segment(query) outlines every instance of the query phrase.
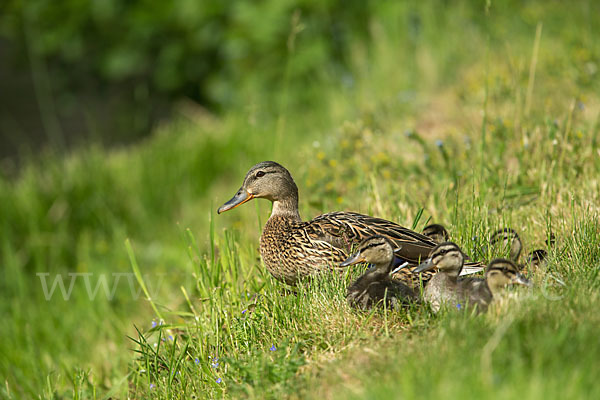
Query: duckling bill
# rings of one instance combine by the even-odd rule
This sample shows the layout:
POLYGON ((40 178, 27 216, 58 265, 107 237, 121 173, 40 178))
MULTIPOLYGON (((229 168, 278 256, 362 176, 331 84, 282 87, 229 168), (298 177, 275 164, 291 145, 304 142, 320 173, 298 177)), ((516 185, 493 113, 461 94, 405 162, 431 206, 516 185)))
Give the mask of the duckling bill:
POLYGON ((405 303, 417 300, 415 292, 405 284, 391 279, 390 273, 394 264, 394 254, 392 243, 386 238, 382 236, 372 236, 363 241, 354 253, 349 256, 340 266, 346 267, 360 263, 368 263, 374 266, 368 270, 347 289, 347 300, 351 307, 367 310, 384 302, 387 308, 395 308, 401 303, 405 303))

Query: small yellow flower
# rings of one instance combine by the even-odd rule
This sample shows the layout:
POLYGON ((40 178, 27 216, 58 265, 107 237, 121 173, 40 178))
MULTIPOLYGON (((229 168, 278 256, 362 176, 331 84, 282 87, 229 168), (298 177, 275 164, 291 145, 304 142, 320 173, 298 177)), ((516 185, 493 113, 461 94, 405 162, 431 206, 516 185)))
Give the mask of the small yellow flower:
POLYGON ((325 153, 323 151, 319 151, 316 156, 317 156, 318 161, 319 160, 323 160, 325 157, 325 153))
POLYGON ((332 159, 330 160, 329 161, 329 166, 333 168, 337 166, 337 160, 332 159))

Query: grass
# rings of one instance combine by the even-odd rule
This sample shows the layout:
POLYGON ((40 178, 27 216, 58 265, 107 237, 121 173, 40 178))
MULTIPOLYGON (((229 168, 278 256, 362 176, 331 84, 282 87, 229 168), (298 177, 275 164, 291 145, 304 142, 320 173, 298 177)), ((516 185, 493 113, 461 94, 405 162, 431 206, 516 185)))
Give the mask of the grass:
POLYGON ((312 109, 296 111, 286 106, 296 93, 285 93, 283 105, 257 103, 217 118, 186 108, 182 117, 158 129, 152 138, 133 147, 109 150, 91 146, 61 157, 50 152, 25 162, 17 172, 5 166, 0 181, 0 272, 0 336, 0 397, 7 398, 216 398, 393 397, 598 398, 594 372, 599 368, 600 352, 596 335, 600 256, 599 190, 600 150, 598 146, 600 87, 597 70, 600 48, 594 38, 599 14, 594 2, 575 2, 567 14, 560 3, 528 2, 517 9, 493 2, 488 11, 468 2, 459 2, 441 12, 433 5, 381 5, 381 18, 372 22, 373 46, 357 45, 352 55, 354 76, 322 89, 322 98, 312 109), (258 237, 269 212, 267 201, 255 201, 218 217, 214 210, 237 190, 247 168, 263 159, 275 159, 289 168, 300 188, 301 214, 307 219, 322 212, 348 209, 384 217, 419 230, 429 221, 444 223, 467 254, 480 254, 490 232, 505 225, 517 229, 528 251, 541 246, 551 230, 559 238, 550 255, 549 274, 534 274, 536 285, 530 292, 519 291, 482 316, 451 312, 433 315, 425 308, 357 313, 345 304, 345 286, 360 273, 360 267, 342 276, 322 275, 293 292, 270 277, 258 259, 258 237), (48 301, 41 284, 45 275, 49 289, 58 275, 74 288, 66 301, 58 288, 48 301), (108 292, 96 284, 105 276, 108 292))

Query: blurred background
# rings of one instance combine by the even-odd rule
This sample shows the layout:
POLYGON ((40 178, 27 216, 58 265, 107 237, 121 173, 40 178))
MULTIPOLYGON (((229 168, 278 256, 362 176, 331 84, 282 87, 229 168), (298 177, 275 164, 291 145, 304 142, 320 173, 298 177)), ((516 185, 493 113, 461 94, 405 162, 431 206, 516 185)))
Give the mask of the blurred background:
MULTIPOLYGON (((1 108, 2 156, 13 156, 24 149, 37 148, 49 142, 56 146, 67 146, 92 141, 107 144, 127 143, 148 135, 159 121, 168 119, 178 107, 189 105, 215 113, 252 104, 258 98, 282 95, 274 88, 288 82, 293 107, 305 106, 316 98, 311 89, 333 77, 350 82, 349 60, 351 43, 367 43, 369 18, 380 7, 357 1, 344 4, 337 2, 266 1, 257 3, 183 0, 165 3, 150 1, 27 1, 7 0, 1 5, 0 38, 2 101, 1 108)), ((418 31, 420 22, 415 14, 409 22, 414 35, 418 31)))
MULTIPOLYGON (((476 159, 495 185, 521 201, 541 194, 538 182, 515 157, 543 166, 558 154, 555 145, 569 131, 567 148, 581 155, 597 150, 600 50, 600 3, 594 0, 418 1, 367 1, 297 0, 232 1, 4 0, 0 3, 0 308, 0 327, 0 395, 60 397, 87 386, 122 398, 127 391, 134 325, 148 328, 155 315, 146 301, 132 297, 126 282, 116 285, 115 295, 90 298, 84 284, 75 284, 69 301, 57 295, 46 301, 38 273, 48 273, 50 283, 58 274, 79 273, 111 274, 132 272, 124 241, 130 238, 144 274, 161 274, 160 304, 174 310, 182 304, 181 284, 193 291, 193 266, 187 255, 186 228, 195 234, 200 257, 215 257, 213 236, 227 230, 253 258, 268 205, 260 202, 217 218, 214 211, 237 190, 246 170, 259 160, 274 159, 289 167, 300 187, 303 217, 337 209, 350 209, 392 217, 409 226, 420 208, 439 222, 447 222, 456 199, 430 187, 456 188, 476 159), (486 147, 485 131, 498 140, 489 154, 475 152, 486 147)), ((508 207, 492 191, 480 191, 492 208, 508 207)), ((523 202, 507 208, 517 213, 523 202)))

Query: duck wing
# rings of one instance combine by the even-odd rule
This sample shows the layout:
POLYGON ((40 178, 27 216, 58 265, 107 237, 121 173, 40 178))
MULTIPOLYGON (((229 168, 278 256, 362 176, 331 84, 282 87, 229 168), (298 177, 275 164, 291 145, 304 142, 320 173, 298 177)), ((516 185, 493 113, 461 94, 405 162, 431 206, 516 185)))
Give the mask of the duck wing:
POLYGON ((418 263, 421 259, 425 259, 436 243, 427 237, 388 220, 351 212, 335 212, 321 215, 306 223, 305 230, 310 237, 331 243, 335 247, 349 251, 355 246, 368 237, 375 235, 381 235, 391 240, 394 245, 400 248, 396 253, 397 256, 411 263, 418 263))
MULTIPOLYGON (((399 258, 409 263, 408 267, 393 274, 393 278, 406 284, 413 289, 426 284, 436 271, 428 271, 417 275, 413 273, 419 263, 429 256, 431 249, 437 245, 434 241, 427 237, 393 222, 383 219, 352 212, 333 212, 318 216, 310 221, 302 223, 302 235, 305 235, 305 240, 326 242, 336 249, 335 253, 340 250, 348 254, 365 239, 374 235, 380 235, 388 238, 399 250, 394 253, 399 258)), ((466 262, 463 268, 463 275, 476 273, 484 269, 480 263, 472 262, 466 262)))

